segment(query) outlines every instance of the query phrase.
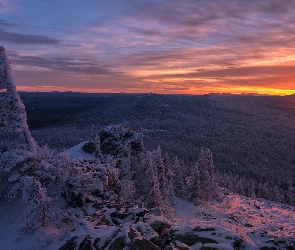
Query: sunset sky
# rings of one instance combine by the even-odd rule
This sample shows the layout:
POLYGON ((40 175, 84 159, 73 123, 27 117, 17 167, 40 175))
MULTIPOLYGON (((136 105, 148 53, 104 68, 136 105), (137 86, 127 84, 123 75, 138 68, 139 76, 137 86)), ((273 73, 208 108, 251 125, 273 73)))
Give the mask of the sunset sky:
POLYGON ((39 91, 66 90, 89 92, 145 92, 202 94, 212 92, 246 93, 253 92, 264 94, 290 94, 295 92, 295 1, 285 0, 237 0, 233 1, 223 0, 73 0, 0 0, 0 44, 6 48, 6 52, 12 64, 12 74, 18 90, 39 91))

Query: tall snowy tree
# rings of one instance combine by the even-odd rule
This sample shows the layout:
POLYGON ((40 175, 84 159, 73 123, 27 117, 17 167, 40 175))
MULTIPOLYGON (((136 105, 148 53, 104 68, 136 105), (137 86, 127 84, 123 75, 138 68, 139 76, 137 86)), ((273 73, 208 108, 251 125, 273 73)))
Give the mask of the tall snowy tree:
POLYGON ((195 167, 192 170, 191 176, 188 177, 187 182, 187 186, 186 197, 187 199, 195 204, 198 204, 198 202, 200 194, 200 177, 199 164, 197 163, 195 167))
POLYGON ((183 162, 179 161, 177 157, 176 156, 173 160, 172 166, 173 176, 172 183, 173 181, 174 192, 176 196, 184 198, 186 197, 186 193, 187 187, 186 183, 187 175, 186 167, 183 162))
POLYGON ((162 195, 164 195, 164 199, 166 199, 169 204, 173 206, 174 205, 174 201, 173 199, 174 195, 173 178, 173 173, 170 161, 170 158, 167 152, 164 155, 163 159, 163 163, 165 172, 166 181, 165 187, 166 193, 162 195))
POLYGON ((209 148, 201 148, 201 153, 200 153, 198 161, 198 165, 200 173, 200 178, 199 183, 200 187, 199 190, 198 195, 201 200, 209 200, 217 197, 218 189, 217 182, 216 184, 215 177, 213 161, 212 153, 209 148))
POLYGON ((157 174, 157 171, 155 163, 153 160, 152 153, 148 151, 141 155, 139 162, 138 169, 136 176, 136 184, 135 182, 136 188, 137 196, 140 200, 144 202, 146 206, 151 208, 154 207, 158 207, 161 211, 161 207, 163 203, 163 199, 161 194, 159 182, 157 174))
POLYGON ((163 213, 167 215, 171 215, 174 211, 172 207, 173 203, 173 194, 172 178, 171 180, 172 175, 168 159, 164 160, 162 156, 162 154, 160 146, 158 146, 157 150, 152 152, 151 157, 152 155, 152 160, 155 165, 159 187, 162 198, 162 205, 161 205, 163 213))
POLYGON ((27 125, 27 120, 26 115, 25 108, 16 90, 16 87, 11 76, 11 70, 10 63, 7 58, 5 53, 5 49, 1 46, 0 47, 0 107, 0 130, 1 136, 5 141, 1 143, 6 143, 10 146, 12 142, 19 141, 15 138, 24 140, 25 145, 26 149, 35 155, 36 153, 36 143, 32 137, 27 125))
POLYGON ((134 184, 132 179, 133 175, 133 171, 131 169, 131 154, 128 154, 128 157, 124 158, 121 160, 120 169, 120 176, 121 186, 120 197, 123 201, 124 203, 128 204, 132 202, 134 198, 135 190, 134 184))

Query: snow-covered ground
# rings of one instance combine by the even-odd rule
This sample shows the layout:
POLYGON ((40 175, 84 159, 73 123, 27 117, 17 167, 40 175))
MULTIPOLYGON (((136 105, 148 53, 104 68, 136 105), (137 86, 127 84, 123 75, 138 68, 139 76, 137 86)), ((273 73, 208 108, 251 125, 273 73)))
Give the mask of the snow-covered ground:
POLYGON ((88 141, 84 141, 73 147, 63 152, 62 154, 66 154, 68 155, 70 160, 74 160, 75 159, 77 160, 82 159, 89 160, 93 158, 94 157, 93 154, 86 153, 86 152, 82 150, 83 145, 88 141))
MULTIPOLYGON (((295 208, 293 207, 260 199, 252 199, 237 195, 230 194, 225 196, 221 202, 210 202, 195 206, 191 203, 182 199, 175 197, 175 205, 176 211, 175 216, 171 221, 172 229, 175 234, 186 235, 196 235, 205 239, 210 239, 219 243, 197 243, 186 249, 201 249, 201 247, 213 247, 217 249, 234 249, 234 243, 240 241, 244 249, 258 249, 266 246, 278 249, 295 249, 295 247, 292 242, 295 242, 295 208), (291 247, 286 248, 287 244, 291 247)), ((10 250, 14 249, 18 250, 47 249, 57 249, 63 244, 57 240, 66 237, 67 233, 63 231, 64 236, 60 235, 54 240, 51 236, 46 236, 45 232, 40 232, 33 235, 22 235, 15 231, 21 223, 20 211, 22 204, 17 201, 8 202, 1 200, 0 207, 0 220, 1 250, 10 250), (48 242, 49 246, 45 246, 48 242)), ((94 234, 96 230, 92 228, 93 222, 86 224, 87 220, 83 220, 84 227, 80 226, 78 230, 81 235, 86 234, 90 230, 94 234)), ((108 226, 97 228, 97 235, 102 236, 103 232, 114 231, 114 227, 107 230, 108 226)), ((179 246, 184 244, 179 242, 179 246)))
MULTIPOLYGON (((176 213, 177 218, 172 228, 189 233, 194 228, 199 226, 198 235, 210 238, 219 242, 218 246, 214 244, 217 249, 233 249, 232 244, 227 244, 236 239, 240 238, 243 240, 242 244, 248 249, 258 249, 265 246, 272 247, 277 247, 277 249, 285 249, 288 244, 291 248, 288 249, 295 249, 295 215, 295 208, 284 204, 272 202, 262 199, 254 199, 248 198, 238 195, 231 194, 223 197, 222 202, 209 202, 196 206, 189 202, 176 197, 175 199, 176 213), (214 228, 214 231, 205 231, 206 228, 214 228)), ((199 245, 195 245, 192 249, 199 249, 199 245)))

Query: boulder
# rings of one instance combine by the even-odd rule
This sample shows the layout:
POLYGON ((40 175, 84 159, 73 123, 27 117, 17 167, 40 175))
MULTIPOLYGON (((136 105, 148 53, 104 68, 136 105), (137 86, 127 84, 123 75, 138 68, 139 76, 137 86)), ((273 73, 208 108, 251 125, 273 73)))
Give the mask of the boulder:
POLYGON ((154 221, 150 226, 157 232, 160 238, 162 238, 168 234, 171 229, 171 224, 170 226, 167 222, 161 221, 154 221))
POLYGON ((136 239, 130 243, 130 250, 159 250, 162 248, 159 248, 159 247, 155 245, 151 242, 146 239, 136 239))
POLYGON ((154 244, 162 249, 165 247, 165 240, 159 237, 155 237, 151 239, 151 242, 154 243, 154 244))
POLYGON ((81 149, 85 152, 90 154, 94 154, 92 153, 96 152, 97 148, 94 142, 90 141, 86 143, 82 146, 82 147, 81 149))
POLYGON ((76 249, 77 243, 76 241, 77 237, 73 237, 72 239, 66 242, 63 246, 58 249, 60 250, 74 250, 76 249))
POLYGON ((93 241, 89 235, 88 234, 80 244, 78 250, 94 250, 93 241))
POLYGON ((118 237, 109 245, 108 250, 114 250, 125 249, 123 248, 127 247, 126 238, 125 236, 122 236, 118 237))

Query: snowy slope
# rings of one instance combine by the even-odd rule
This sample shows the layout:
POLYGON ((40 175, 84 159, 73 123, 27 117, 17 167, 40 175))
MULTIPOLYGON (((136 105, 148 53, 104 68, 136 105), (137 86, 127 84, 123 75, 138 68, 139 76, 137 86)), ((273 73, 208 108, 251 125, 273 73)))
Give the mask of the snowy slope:
MULTIPOLYGON (((231 194, 223 197, 222 202, 210 202, 195 206, 189 202, 175 197, 176 215, 177 217, 173 227, 181 232, 192 233, 192 229, 196 227, 201 228, 197 231, 199 236, 203 236, 216 240, 219 244, 209 244, 221 249, 233 249, 233 244, 235 240, 240 238, 243 240, 241 244, 248 249, 258 249, 262 247, 277 247, 274 249, 295 249, 295 209, 294 207, 261 199, 252 199, 237 195, 231 194), (212 231, 206 231, 205 228, 212 228, 212 231)), ((199 249, 200 245, 196 245, 191 249, 199 249)))
POLYGON ((89 160, 93 158, 94 157, 93 154, 90 154, 83 151, 82 149, 83 145, 88 141, 84 141, 73 147, 63 152, 62 154, 66 154, 68 155, 70 160, 74 160, 75 159, 77 160, 82 159, 89 160))

